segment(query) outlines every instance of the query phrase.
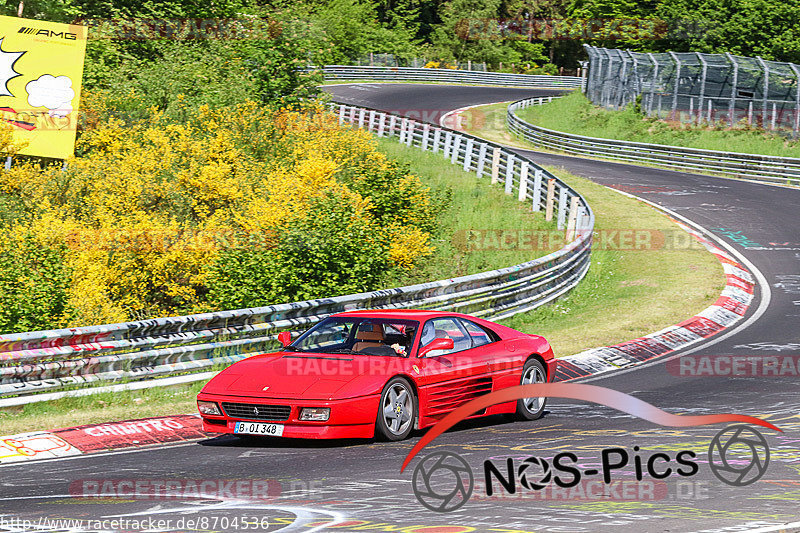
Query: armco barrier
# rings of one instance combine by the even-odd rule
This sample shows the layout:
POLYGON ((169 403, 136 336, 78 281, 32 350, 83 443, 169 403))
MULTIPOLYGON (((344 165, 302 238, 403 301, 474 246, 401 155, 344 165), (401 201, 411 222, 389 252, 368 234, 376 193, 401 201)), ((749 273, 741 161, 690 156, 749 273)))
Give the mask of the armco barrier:
POLYGON ((534 97, 516 101, 508 106, 507 123, 509 130, 535 145, 562 152, 653 165, 686 171, 709 172, 728 176, 751 179, 764 182, 800 185, 800 158, 791 158, 763 155, 716 151, 655 144, 589 137, 546 129, 526 122, 516 115, 517 110, 551 101, 547 98, 534 97))
POLYGON ((340 105, 331 106, 340 123, 354 124, 382 136, 396 136, 401 143, 438 153, 464 169, 503 184, 506 194, 516 193, 520 201, 529 202, 534 211, 546 209, 548 190, 555 192, 553 205, 559 228, 565 228, 569 237, 567 246, 544 257, 510 267, 457 278, 392 289, 248 309, 85 327, 0 335, 0 397, 10 403, 37 401, 37 392, 51 392, 122 380, 137 380, 206 371, 238 360, 250 354, 275 348, 277 333, 287 329, 302 329, 335 312, 358 308, 428 308, 461 312, 497 319, 541 306, 575 287, 589 268, 594 215, 583 197, 541 167, 495 144, 465 134, 370 109, 340 105))
POLYGON ((586 78, 569 76, 530 75, 462 70, 424 68, 326 65, 320 68, 326 80, 355 80, 436 82, 436 83, 490 85, 543 88, 578 89, 582 88, 586 78))

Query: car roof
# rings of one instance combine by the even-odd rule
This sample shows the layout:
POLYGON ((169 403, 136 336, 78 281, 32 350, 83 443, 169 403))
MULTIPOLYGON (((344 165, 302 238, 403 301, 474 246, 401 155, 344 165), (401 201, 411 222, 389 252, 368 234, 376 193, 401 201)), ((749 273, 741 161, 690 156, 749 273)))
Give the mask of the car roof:
POLYGON ((397 319, 410 319, 424 321, 432 318, 452 316, 470 319, 474 319, 474 317, 458 313, 451 313, 434 310, 406 309, 359 309, 334 314, 335 317, 342 316, 370 317, 374 318, 397 319))

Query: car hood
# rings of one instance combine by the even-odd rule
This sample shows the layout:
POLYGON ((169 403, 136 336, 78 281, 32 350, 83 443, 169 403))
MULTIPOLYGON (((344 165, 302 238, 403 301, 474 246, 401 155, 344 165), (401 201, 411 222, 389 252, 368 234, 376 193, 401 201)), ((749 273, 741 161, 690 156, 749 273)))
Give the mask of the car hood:
POLYGON ((329 400, 373 394, 380 391, 387 378, 387 369, 403 365, 405 359, 389 357, 286 353, 282 352, 256 356, 237 362, 214 377, 203 389, 203 393, 256 398, 295 398, 329 400), (387 359, 397 364, 387 364, 387 359))

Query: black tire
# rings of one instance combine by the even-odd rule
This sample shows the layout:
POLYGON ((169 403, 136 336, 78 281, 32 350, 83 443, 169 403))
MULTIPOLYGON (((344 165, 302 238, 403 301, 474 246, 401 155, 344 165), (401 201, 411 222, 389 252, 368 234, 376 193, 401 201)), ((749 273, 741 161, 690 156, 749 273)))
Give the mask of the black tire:
MULTIPOLYGON (((522 398, 517 401, 516 418, 520 420, 535 420, 541 418, 545 409, 547 398, 522 398)), ((547 374, 544 366, 538 359, 529 359, 524 365, 520 380, 520 384, 538 383, 547 383, 547 374)))
POLYGON ((407 379, 400 377, 394 377, 384 387, 380 397, 376 423, 376 437, 391 441, 399 441, 407 438, 413 429, 417 414, 418 404, 413 388, 407 379))

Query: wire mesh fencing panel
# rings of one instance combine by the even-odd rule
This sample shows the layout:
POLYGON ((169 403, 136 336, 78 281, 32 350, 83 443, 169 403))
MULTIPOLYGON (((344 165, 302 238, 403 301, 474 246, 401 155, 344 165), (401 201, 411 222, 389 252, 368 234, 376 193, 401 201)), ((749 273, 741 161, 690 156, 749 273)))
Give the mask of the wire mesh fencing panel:
POLYGON ((585 94, 594 104, 613 109, 620 109, 638 101, 642 110, 649 116, 688 123, 714 125, 759 127, 769 131, 790 132, 796 137, 800 129, 800 65, 725 54, 681 53, 640 53, 627 50, 601 48, 584 45, 589 57, 589 72, 585 94))

